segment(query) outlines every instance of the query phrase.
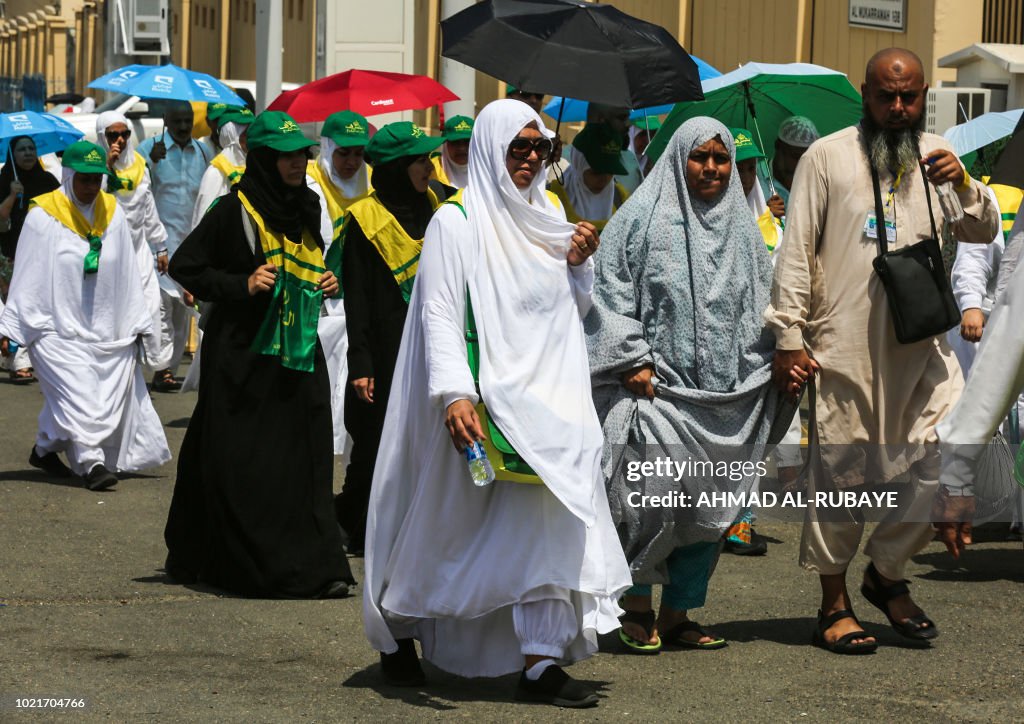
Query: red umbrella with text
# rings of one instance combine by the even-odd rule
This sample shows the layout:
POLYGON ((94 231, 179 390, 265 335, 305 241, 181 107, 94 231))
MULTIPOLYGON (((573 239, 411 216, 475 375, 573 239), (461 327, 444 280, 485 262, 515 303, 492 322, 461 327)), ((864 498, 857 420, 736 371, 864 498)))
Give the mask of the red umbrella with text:
POLYGON ((299 123, 323 121, 332 113, 342 110, 349 110, 368 116, 400 111, 422 109, 452 101, 459 100, 458 96, 436 81, 426 76, 354 69, 316 80, 300 87, 283 93, 268 106, 268 110, 285 111, 299 123))

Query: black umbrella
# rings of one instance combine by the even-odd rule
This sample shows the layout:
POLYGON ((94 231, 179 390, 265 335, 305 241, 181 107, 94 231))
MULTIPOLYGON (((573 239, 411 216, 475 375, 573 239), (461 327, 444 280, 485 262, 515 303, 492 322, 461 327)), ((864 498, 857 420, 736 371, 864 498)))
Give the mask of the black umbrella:
POLYGON ((609 105, 638 108, 703 98, 697 65, 665 28, 629 16, 610 5, 572 0, 484 0, 442 21, 443 56, 463 63, 527 91, 565 96, 609 105))
POLYGON ((1009 141, 1003 149, 997 161, 989 182, 991 184, 999 184, 1024 189, 1024 115, 1015 128, 1009 141))
POLYGON ((70 104, 72 105, 80 103, 85 99, 85 96, 74 92, 68 92, 64 93, 60 93, 50 96, 45 99, 45 103, 50 104, 70 104))

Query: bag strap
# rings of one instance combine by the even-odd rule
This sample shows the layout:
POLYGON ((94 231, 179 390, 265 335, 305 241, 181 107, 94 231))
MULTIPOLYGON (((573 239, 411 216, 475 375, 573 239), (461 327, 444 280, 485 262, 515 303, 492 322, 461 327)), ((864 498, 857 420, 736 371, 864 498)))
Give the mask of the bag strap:
POLYGON ((881 199, 879 175, 873 163, 869 163, 873 186, 876 217, 876 240, 878 247, 879 256, 886 254, 887 234, 886 220, 881 199))
POLYGON ((931 184, 930 185, 927 179, 927 175, 922 171, 922 179, 925 187, 926 197, 932 234, 932 238, 939 242, 940 239, 937 233, 932 208, 932 204, 930 188, 931 184))

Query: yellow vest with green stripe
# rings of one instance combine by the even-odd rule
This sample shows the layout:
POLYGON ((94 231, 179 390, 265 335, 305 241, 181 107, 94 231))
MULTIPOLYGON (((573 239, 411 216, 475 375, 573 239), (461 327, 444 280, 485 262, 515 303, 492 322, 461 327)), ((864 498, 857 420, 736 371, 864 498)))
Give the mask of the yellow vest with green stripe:
MULTIPOLYGON (((369 196, 370 191, 353 198, 348 198, 342 195, 340 191, 330 178, 325 174, 317 161, 312 159, 307 166, 307 173, 320 187, 326 202, 328 215, 332 223, 332 239, 323 241, 338 241, 342 231, 347 209, 353 204, 369 196)), ((368 166, 367 171, 369 176, 370 170, 368 166)))
POLYGON ((1004 241, 1008 241, 1010 232, 1015 221, 1018 210, 1024 197, 1024 191, 1015 187, 998 184, 990 184, 989 187, 995 194, 1001 214, 1001 219, 1004 241))
MULTIPOLYGON (((565 211, 567 220, 572 223, 577 223, 581 221, 587 221, 601 232, 610 219, 583 219, 576 211, 569 200, 567 192, 563 184, 556 180, 549 185, 549 191, 556 195, 565 211)), ((618 182, 613 182, 615 191, 612 209, 612 215, 622 205, 629 196, 629 192, 618 182)))
POLYGON ((124 170, 115 168, 113 172, 116 178, 116 183, 110 184, 110 189, 117 192, 133 192, 140 186, 144 179, 147 167, 145 159, 142 155, 137 152, 133 152, 134 156, 133 162, 124 170))
POLYGON ((430 158, 434 169, 437 180, 441 183, 448 186, 453 186, 453 185, 448 178, 444 169, 442 157, 438 154, 430 158))
POLYGON ((241 178, 245 170, 245 165, 237 166, 233 164, 221 153, 214 157, 210 165, 219 170, 227 180, 231 186, 237 183, 241 178))
MULTIPOLYGON (((365 236, 376 249, 390 269, 405 301, 409 302, 422 249, 423 239, 412 239, 405 231, 395 217, 378 198, 375 191, 371 191, 367 197, 350 205, 345 218, 355 218, 365 236)), ((438 206, 437 197, 431 190, 426 191, 433 210, 438 206)))
POLYGON ((770 209, 766 209, 765 211, 756 221, 769 252, 773 254, 781 238, 781 229, 778 221, 772 213, 770 209))

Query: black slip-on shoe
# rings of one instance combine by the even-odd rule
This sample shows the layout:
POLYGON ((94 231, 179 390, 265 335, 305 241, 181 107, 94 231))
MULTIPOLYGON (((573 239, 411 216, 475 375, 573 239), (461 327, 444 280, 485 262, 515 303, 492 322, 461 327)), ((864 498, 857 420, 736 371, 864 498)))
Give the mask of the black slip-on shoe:
POLYGON ((164 569, 167 574, 175 583, 183 585, 198 583, 198 575, 182 566, 169 554, 164 565, 164 569))
POLYGON ((600 700, 594 689, 572 678, 561 668, 556 665, 549 665, 536 681, 528 679, 524 670, 521 675, 516 692, 516 700, 526 702, 543 703, 565 708, 583 708, 596 706, 600 700))
POLYGON ((72 471, 60 459, 56 452, 51 452, 44 455, 39 455, 35 446, 33 446, 29 460, 30 465, 44 471, 52 476, 59 478, 67 478, 72 477, 72 471))
POLYGON ((421 686, 426 683, 426 678, 417 655, 413 639, 397 639, 398 650, 393 654, 380 653, 381 671, 386 683, 395 686, 421 686))
POLYGON ((336 599, 345 598, 350 595, 350 585, 344 581, 337 580, 329 583, 315 596, 319 599, 336 599))
POLYGON ((747 556, 758 556, 765 555, 768 550, 767 540, 755 531, 751 529, 751 538, 750 543, 742 543, 732 540, 727 539, 724 546, 725 551, 736 555, 747 556))
POLYGON ((118 483, 118 478, 112 473, 103 464, 96 464, 84 478, 86 488, 92 491, 102 491, 114 486, 118 483))

